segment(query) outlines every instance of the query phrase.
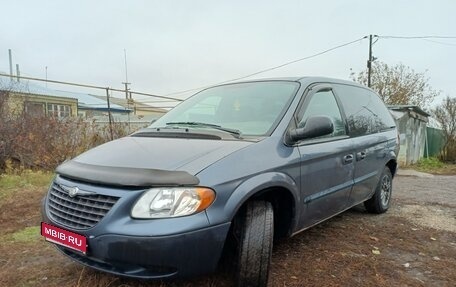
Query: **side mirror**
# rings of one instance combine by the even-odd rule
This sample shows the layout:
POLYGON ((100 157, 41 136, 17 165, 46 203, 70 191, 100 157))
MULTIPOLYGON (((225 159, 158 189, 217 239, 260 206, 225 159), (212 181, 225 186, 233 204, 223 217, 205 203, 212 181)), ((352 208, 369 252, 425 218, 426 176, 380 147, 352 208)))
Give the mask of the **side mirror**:
POLYGON ((334 132, 334 126, 332 121, 329 117, 325 116, 311 116, 306 120, 304 127, 290 130, 287 135, 287 141, 290 143, 295 143, 302 140, 312 138, 318 137, 330 134, 334 132))

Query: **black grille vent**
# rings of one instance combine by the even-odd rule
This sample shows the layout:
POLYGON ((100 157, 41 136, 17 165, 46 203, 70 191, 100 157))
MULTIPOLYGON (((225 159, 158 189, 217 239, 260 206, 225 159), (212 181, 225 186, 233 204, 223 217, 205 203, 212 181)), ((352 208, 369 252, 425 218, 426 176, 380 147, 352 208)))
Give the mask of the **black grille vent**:
POLYGON ((56 222, 69 227, 79 229, 87 229, 96 225, 109 211, 119 198, 117 197, 102 195, 98 194, 80 195, 73 197, 69 196, 68 192, 57 183, 53 183, 48 198, 48 208, 52 219, 56 222))

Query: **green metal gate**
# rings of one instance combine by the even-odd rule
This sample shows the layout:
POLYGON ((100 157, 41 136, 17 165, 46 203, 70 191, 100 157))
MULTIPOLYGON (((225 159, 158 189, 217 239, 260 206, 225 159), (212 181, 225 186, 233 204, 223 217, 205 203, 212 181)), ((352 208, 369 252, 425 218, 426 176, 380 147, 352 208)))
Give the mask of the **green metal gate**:
POLYGON ((426 129, 427 134, 425 150, 424 156, 427 157, 435 157, 439 156, 442 148, 444 144, 444 135, 442 130, 437 129, 429 127, 427 127, 427 131, 426 129))

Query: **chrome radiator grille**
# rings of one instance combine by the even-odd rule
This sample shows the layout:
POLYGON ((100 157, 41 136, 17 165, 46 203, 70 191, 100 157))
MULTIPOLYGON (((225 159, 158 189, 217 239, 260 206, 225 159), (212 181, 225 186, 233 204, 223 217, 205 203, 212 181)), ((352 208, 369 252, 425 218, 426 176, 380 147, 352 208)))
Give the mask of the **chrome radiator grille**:
POLYGON ((87 229, 96 225, 109 211, 117 201, 120 198, 116 197, 98 194, 79 195, 71 197, 68 192, 57 183, 54 182, 51 187, 48 197, 48 201, 47 205, 51 218, 56 222, 69 227, 79 229, 87 229))

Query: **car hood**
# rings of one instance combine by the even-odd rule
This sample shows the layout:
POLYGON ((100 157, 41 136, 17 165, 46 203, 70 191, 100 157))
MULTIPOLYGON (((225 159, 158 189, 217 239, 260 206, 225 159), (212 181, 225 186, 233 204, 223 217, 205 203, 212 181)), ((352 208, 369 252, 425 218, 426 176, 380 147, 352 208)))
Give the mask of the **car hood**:
MULTIPOLYGON (((97 168, 104 170, 104 175, 100 173, 98 177, 111 177, 113 183, 117 182, 113 175, 117 173, 121 174, 122 170, 134 173, 140 173, 144 171, 151 170, 161 172, 159 177, 163 177, 163 171, 169 171, 184 172, 188 175, 194 176, 202 170, 217 161, 236 151, 254 143, 252 142, 237 140, 217 140, 174 138, 125 137, 120 139, 106 143, 90 150, 80 155, 69 162, 63 164, 57 169, 57 173, 72 177, 72 173, 77 173, 88 168, 96 172, 97 168), (70 164, 72 168, 66 168, 70 164)), ((87 176, 82 177, 96 177, 86 172, 87 176)), ((76 179, 84 179, 80 176, 76 179)), ((106 179, 100 182, 106 183, 106 179)))

